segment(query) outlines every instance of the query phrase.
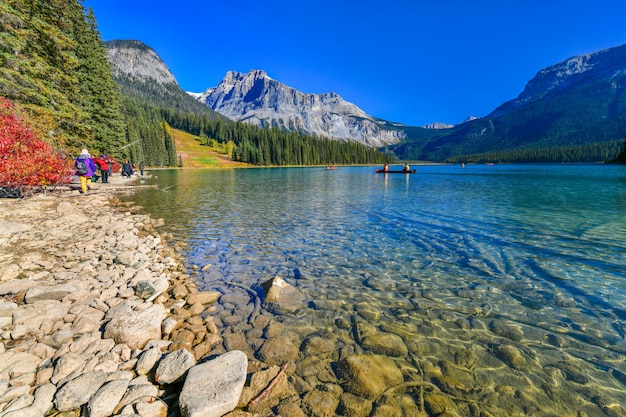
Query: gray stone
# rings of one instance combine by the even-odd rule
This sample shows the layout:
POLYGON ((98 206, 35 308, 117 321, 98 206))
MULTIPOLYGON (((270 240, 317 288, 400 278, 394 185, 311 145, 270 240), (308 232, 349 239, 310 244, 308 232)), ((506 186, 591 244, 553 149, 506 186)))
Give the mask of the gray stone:
POLYGON ((129 386, 121 401, 119 403, 118 408, 122 408, 130 404, 133 404, 139 400, 147 398, 153 399, 158 397, 158 393, 159 391, 157 386, 150 384, 141 384, 139 385, 129 385, 129 386))
POLYGON ((32 406, 37 408, 42 414, 40 415, 46 415, 52 409, 54 405, 53 403, 54 395, 57 389, 54 385, 48 383, 42 385, 37 388, 34 394, 34 401, 32 406))
POLYGON ((248 361, 246 355, 240 351, 232 351, 212 360, 195 366, 190 369, 179 397, 179 404, 183 417, 220 417, 236 408, 246 379, 248 361))
POLYGON ((68 295, 76 292, 78 290, 75 286, 68 284, 60 284, 62 285, 46 286, 37 286, 29 289, 26 294, 25 298, 25 302, 28 304, 43 300, 61 300, 68 295))
POLYGON ((112 319, 105 327, 104 337, 114 339, 116 343, 125 343, 131 349, 137 348, 141 349, 150 339, 157 339, 161 337, 161 324, 165 317, 165 310, 160 304, 156 304, 145 310, 140 312, 134 312, 126 316, 112 319))
POLYGON ((135 293, 136 296, 142 299, 147 299, 158 291, 153 281, 142 280, 137 282, 135 293))
POLYGON ((106 373, 99 371, 94 371, 85 373, 68 382, 59 389, 55 395, 54 402, 57 410, 62 412, 76 409, 87 403, 90 399, 100 388, 104 383, 106 379, 106 373))
POLYGON ((176 382, 181 379, 184 374, 197 363, 196 362, 194 355, 185 349, 180 349, 170 353, 161 360, 155 372, 155 381, 162 384, 170 384, 176 382))
POLYGON ((75 372, 83 369, 85 365, 85 361, 80 354, 70 352, 60 357, 56 363, 54 368, 54 372, 51 381, 54 384, 58 384, 57 383, 71 374, 75 372))
POLYGON ((9 387, 0 397, 0 403, 7 403, 11 401, 21 397, 21 396, 28 395, 30 391, 30 387, 26 386, 20 386, 16 387, 9 387))
POLYGON ((91 417, 106 417, 112 415, 115 409, 125 394, 129 384, 128 379, 118 379, 104 384, 89 400, 87 407, 88 415, 91 417))
POLYGON ((12 317, 13 312, 18 309, 18 304, 16 303, 5 300, 0 300, 0 317, 12 317))
POLYGON ((138 375, 147 375, 156 365, 163 355, 160 348, 154 347, 144 351, 138 356, 136 365, 135 369, 138 375))
POLYGON ((33 395, 25 394, 16 398, 9 403, 8 407, 4 408, 2 412, 4 417, 5 413, 20 411, 23 409, 32 405, 34 399, 33 395))
POLYGON ((37 368, 41 361, 41 358, 35 355, 25 352, 12 352, 10 350, 0 354, 0 379, 5 379, 7 380, 18 377, 25 374, 30 374, 36 372, 37 368))
POLYGON ((167 417, 168 413, 168 409, 166 403, 162 401, 153 401, 151 402, 143 401, 136 404, 135 407, 137 414, 141 417, 167 417))

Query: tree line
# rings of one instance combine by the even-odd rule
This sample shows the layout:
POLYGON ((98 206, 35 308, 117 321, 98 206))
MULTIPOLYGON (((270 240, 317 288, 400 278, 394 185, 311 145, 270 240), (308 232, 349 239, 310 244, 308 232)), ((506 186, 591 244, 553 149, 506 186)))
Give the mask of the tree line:
POLYGON ((545 148, 526 148, 512 149, 493 152, 489 152, 477 154, 463 155, 447 158, 444 162, 457 163, 465 162, 472 163, 482 163, 489 162, 500 163, 504 162, 509 163, 556 163, 579 162, 599 162, 615 160, 620 152, 621 145, 619 140, 604 142, 572 146, 544 147, 545 148))
POLYGON ((172 127, 183 130, 198 136, 213 139, 222 144, 232 142, 235 146, 232 152, 231 159, 238 161, 258 165, 317 165, 340 164, 379 164, 392 162, 392 156, 383 153, 378 150, 353 141, 343 141, 320 137, 313 135, 304 135, 294 131, 289 132, 276 127, 270 128, 263 128, 244 123, 212 118, 205 115, 185 113, 170 109, 161 108, 162 116, 172 127))

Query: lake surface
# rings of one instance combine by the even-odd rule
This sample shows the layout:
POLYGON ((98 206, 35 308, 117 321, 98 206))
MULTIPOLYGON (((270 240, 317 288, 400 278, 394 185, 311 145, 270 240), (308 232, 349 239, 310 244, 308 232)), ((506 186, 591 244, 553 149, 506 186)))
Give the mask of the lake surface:
MULTIPOLYGON (((417 167, 417 174, 375 174, 374 167, 304 168, 275 168, 228 170, 155 170, 146 182, 159 187, 139 190, 132 198, 154 217, 163 217, 174 238, 190 243, 185 256, 202 289, 215 289, 225 293, 215 314, 225 335, 225 348, 243 348, 251 357, 270 336, 267 327, 279 322, 284 336, 298 346, 315 335, 331 341, 335 347, 334 353, 301 351, 295 363, 298 392, 303 397, 318 384, 339 383, 309 373, 310 355, 318 355, 318 367, 332 368, 345 354, 382 353, 392 358, 403 371, 405 381, 426 379, 454 403, 458 415, 473 415, 480 410, 494 415, 581 416, 626 415, 626 166, 585 165, 430 165, 417 167), (259 284, 278 274, 302 293, 305 301, 301 309, 289 314, 272 314, 260 305, 264 293, 259 284), (408 351, 363 344, 365 337, 398 335, 408 351)), ((424 388, 409 387, 394 394, 403 398, 376 400, 374 409, 386 400, 393 404, 413 400, 419 412, 424 388)), ((402 405, 405 416, 411 406, 402 405)))

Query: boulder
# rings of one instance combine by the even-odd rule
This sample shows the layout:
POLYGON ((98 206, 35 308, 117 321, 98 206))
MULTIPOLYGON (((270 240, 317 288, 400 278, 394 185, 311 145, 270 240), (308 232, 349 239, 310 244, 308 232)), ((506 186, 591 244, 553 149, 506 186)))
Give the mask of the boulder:
POLYGON ((106 417, 114 414, 114 410, 126 392, 129 382, 127 379, 118 379, 109 382, 103 385, 88 402, 87 407, 88 415, 91 417, 106 417))
POLYGON ((289 314, 293 313, 302 307, 303 301, 303 296, 296 288, 289 284, 279 276, 275 276, 275 277, 263 283, 262 286, 265 292, 264 306, 269 311, 278 314, 289 314))
POLYGON ((195 356, 185 349, 180 349, 170 353, 160 361, 155 373, 155 381, 161 384, 170 384, 179 381, 187 371, 196 364, 195 356))
POLYGON ((397 357, 406 356, 408 352, 407 348, 401 337, 392 333, 377 333, 375 334, 364 337, 361 343, 364 348, 381 355, 397 357))
POLYGON ((157 362, 161 359, 162 355, 161 349, 158 347, 152 347, 152 348, 145 350, 138 356, 136 366, 135 368, 138 375, 146 375, 156 366, 157 362))
POLYGON ((78 292, 78 290, 75 286, 68 284, 59 284, 61 285, 43 286, 38 286, 31 288, 26 292, 25 301, 27 304, 31 304, 37 301, 46 300, 61 300, 68 295, 78 292))
POLYGON ((161 336, 161 325, 166 313, 162 305, 156 304, 140 312, 133 312, 129 315, 112 319, 105 327, 104 337, 114 339, 117 344, 125 343, 130 349, 143 348, 148 341, 152 339, 159 339, 161 336))
POLYGON ((248 361, 246 355, 240 351, 231 351, 213 360, 194 366, 189 370, 179 398, 179 405, 183 417, 220 417, 236 408, 246 380, 248 361))
POLYGON ((57 410, 63 412, 76 409, 87 403, 106 381, 106 373, 99 371, 85 373, 68 382, 64 385, 56 392, 54 402, 57 410))
POLYGON ((386 389, 403 383, 403 376, 401 371, 392 359, 379 355, 355 355, 340 361, 337 368, 337 373, 342 382, 342 386, 346 391, 358 396, 372 400, 377 399, 386 389))
POLYGON ((187 303, 190 304, 200 303, 204 305, 212 304, 216 302, 222 294, 217 291, 206 291, 200 292, 193 293, 187 297, 187 303))
POLYGON ((264 362, 273 365, 281 365, 287 362, 295 360, 298 356, 299 351, 297 346, 287 337, 274 337, 265 341, 257 353, 258 358, 264 362))

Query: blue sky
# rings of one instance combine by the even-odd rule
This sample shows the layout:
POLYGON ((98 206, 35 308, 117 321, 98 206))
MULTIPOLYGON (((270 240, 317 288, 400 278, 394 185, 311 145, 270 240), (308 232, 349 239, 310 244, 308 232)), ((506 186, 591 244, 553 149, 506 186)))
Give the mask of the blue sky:
POLYGON ((626 1, 622 0, 477 0, 397 0, 263 0, 179 0, 175 1, 85 0, 83 5, 93 8, 103 40, 136 39, 152 47, 170 69, 184 90, 198 92, 217 85, 228 71, 265 70, 270 77, 306 93, 335 92, 373 116, 414 126, 435 122, 456 124, 469 116, 485 116, 502 103, 516 97, 539 70, 568 58, 626 43, 626 1))

